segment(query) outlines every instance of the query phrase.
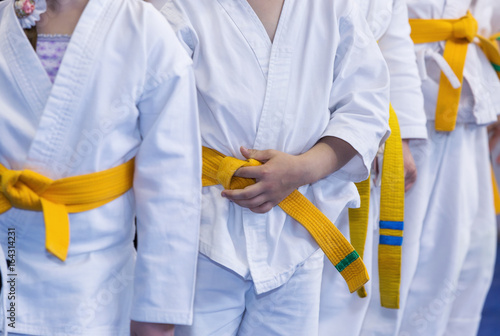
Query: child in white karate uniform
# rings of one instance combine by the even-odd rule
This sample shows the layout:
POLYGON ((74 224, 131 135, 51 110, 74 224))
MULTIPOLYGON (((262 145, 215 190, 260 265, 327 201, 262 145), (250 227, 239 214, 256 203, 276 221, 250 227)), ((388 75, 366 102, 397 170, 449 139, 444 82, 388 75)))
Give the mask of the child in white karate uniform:
POLYGON ((144 336, 173 334, 173 324, 191 324, 199 230, 201 155, 195 85, 191 63, 168 24, 151 5, 133 0, 7 1, 0 2, 0 182, 0 245, 8 256, 8 238, 15 232, 15 259, 8 273, 15 273, 15 297, 3 295, 7 305, 2 308, 2 318, 9 317, 9 331, 30 335, 139 335, 144 336), (135 216, 137 217, 138 253, 133 246, 135 216), (6 310, 15 307, 15 316, 6 310), (23 29, 27 29, 31 44, 23 29))
POLYGON ((388 134, 388 72, 375 40, 361 14, 351 2, 283 0, 269 1, 198 0, 160 1, 154 2, 172 25, 186 50, 193 58, 198 91, 203 145, 228 156, 240 159, 252 158, 262 162, 262 166, 240 168, 235 175, 246 178, 255 178, 256 183, 241 190, 228 190, 219 185, 203 187, 203 202, 200 243, 200 250, 193 326, 178 328, 177 335, 315 335, 318 331, 319 297, 323 264, 323 253, 306 229, 276 206, 296 188, 334 222, 345 205, 356 206, 359 200, 353 181, 365 180, 380 143, 388 134))

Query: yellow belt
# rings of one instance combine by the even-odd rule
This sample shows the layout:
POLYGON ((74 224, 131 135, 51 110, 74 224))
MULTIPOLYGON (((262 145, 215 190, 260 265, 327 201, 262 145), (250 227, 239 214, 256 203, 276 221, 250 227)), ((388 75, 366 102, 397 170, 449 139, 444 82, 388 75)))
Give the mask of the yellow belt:
POLYGON ((17 171, 8 169, 0 164, 0 215, 12 207, 20 209, 43 212, 46 232, 46 249, 62 261, 66 259, 70 241, 69 220, 68 213, 76 213, 95 209, 117 198, 129 190, 133 186, 134 159, 116 167, 100 172, 84 175, 60 179, 55 181, 30 170, 17 171))
POLYGON ((494 173, 493 167, 491 165, 490 170, 491 168, 491 173, 493 189, 493 197, 494 201, 495 213, 497 216, 500 215, 500 194, 496 177, 494 173))
MULTIPOLYGON (((492 65, 496 71, 499 78, 500 78, 500 56, 499 58, 500 52, 499 47, 497 41, 500 41, 500 32, 490 37, 491 46, 490 48, 488 43, 483 43, 480 45, 483 51, 491 62, 492 65)), ((495 210, 496 215, 500 215, 500 194, 496 178, 493 171, 493 167, 491 167, 493 187, 494 200, 495 210)))
MULTIPOLYGON (((352 246, 329 219, 306 198, 299 191, 295 190, 283 201, 279 205, 286 213, 304 226, 316 241, 325 254, 344 278, 351 292, 355 291, 364 285, 369 279, 364 263, 352 246)), ((240 167, 261 165, 261 163, 252 159, 245 161, 226 156, 210 148, 203 147, 203 169, 202 182, 204 187, 221 184, 225 189, 241 189, 256 182, 250 179, 232 176, 240 167)))
MULTIPOLYGON (((405 194, 404 173, 404 166, 400 130, 396 114, 391 105, 389 123, 392 132, 385 144, 384 156, 382 168, 380 206, 380 220, 379 224, 380 230, 378 259, 379 269, 379 282, 381 302, 382 307, 399 309, 399 293, 401 277, 401 266, 404 220, 404 198, 405 194)), ((369 213, 370 184, 369 179, 357 184, 361 199, 361 207, 357 209, 349 209, 349 216, 351 241, 356 250, 361 251, 360 255, 363 256, 364 247, 366 239, 369 213)), ((364 287, 357 292, 360 297, 367 297, 364 287)))
MULTIPOLYGON (((477 34, 478 28, 477 22, 469 11, 467 15, 459 19, 409 19, 412 30, 411 37, 416 44, 442 41, 446 41, 443 57, 448 63, 462 85, 463 82, 463 71, 469 44, 477 37, 481 48, 500 76, 500 54, 497 47, 493 41, 477 34)), ((455 89, 443 73, 441 73, 436 112, 435 128, 439 131, 452 131, 455 127, 462 87, 455 89)))
MULTIPOLYGON (((498 33, 490 37, 489 41, 490 43, 486 41, 481 43, 480 45, 483 51, 486 55, 489 60, 496 71, 500 79, 500 50, 498 45, 498 41, 500 41, 500 33, 498 33)), ((485 39, 486 38, 480 37, 481 39, 485 39)))

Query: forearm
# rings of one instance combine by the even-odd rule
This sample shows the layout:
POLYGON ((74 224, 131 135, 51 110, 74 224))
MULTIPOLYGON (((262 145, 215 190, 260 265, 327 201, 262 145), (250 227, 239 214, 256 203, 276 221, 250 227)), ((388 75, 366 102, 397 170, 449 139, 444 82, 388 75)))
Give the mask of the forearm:
POLYGON ((335 172, 340 169, 350 161, 358 152, 347 142, 339 138, 328 136, 319 140, 317 144, 308 151, 300 155, 302 175, 301 185, 310 184, 315 182, 335 172))
POLYGON ((130 335, 133 336, 173 336, 174 332, 175 326, 170 324, 160 324, 154 323, 142 322, 131 320, 130 329, 130 335))

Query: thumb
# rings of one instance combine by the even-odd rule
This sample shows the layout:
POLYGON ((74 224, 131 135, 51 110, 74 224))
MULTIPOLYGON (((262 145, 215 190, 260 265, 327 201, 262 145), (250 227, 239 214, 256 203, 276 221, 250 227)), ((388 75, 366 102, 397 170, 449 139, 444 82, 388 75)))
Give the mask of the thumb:
POLYGON ((261 162, 265 162, 269 160, 270 159, 270 155, 269 151, 265 150, 264 151, 260 150, 252 149, 248 149, 242 146, 241 145, 240 150, 241 154, 247 159, 254 159, 261 162))

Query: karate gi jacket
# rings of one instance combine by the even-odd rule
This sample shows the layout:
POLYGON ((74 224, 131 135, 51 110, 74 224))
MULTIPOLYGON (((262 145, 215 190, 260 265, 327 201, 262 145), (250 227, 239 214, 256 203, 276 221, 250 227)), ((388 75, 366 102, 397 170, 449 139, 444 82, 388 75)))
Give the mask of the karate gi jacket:
POLYGON ((404 0, 373 0, 357 2, 368 22, 371 30, 379 45, 390 72, 390 99, 393 107, 398 117, 402 139, 423 139, 427 138, 426 118, 423 106, 423 98, 421 88, 421 82, 417 67, 413 43, 410 37, 407 8, 404 0))
POLYGON ((12 170, 29 169, 55 180, 60 178, 102 171, 122 164, 135 157, 134 188, 112 202, 93 210, 69 215, 71 240, 67 259, 64 263, 45 250, 45 234, 43 213, 14 209, 0 215, 0 243, 6 255, 8 228, 14 228, 16 233, 16 284, 15 303, 17 310, 15 332, 43 335, 129 335, 130 318, 140 321, 183 324, 191 324, 199 228, 201 194, 201 154, 195 84, 191 61, 179 43, 171 28, 151 5, 136 0, 90 0, 74 32, 53 85, 21 27, 14 11, 12 0, 0 2, 0 164, 12 170), (137 263, 133 243, 135 214, 137 218, 138 244, 137 263))
MULTIPOLYGON (((168 0, 155 3, 171 24, 193 60, 198 90, 202 144, 224 154, 242 159, 240 146, 262 150, 274 149, 294 155, 306 152, 322 137, 333 136, 344 140, 357 150, 357 155, 339 171, 311 185, 302 186, 298 189, 334 222, 345 206, 356 207, 360 202, 354 182, 367 179, 370 166, 380 144, 388 134, 388 70, 376 42, 360 11, 351 2, 323 0, 285 0, 273 44, 261 22, 247 1, 223 0, 168 0)), ((203 188, 202 214, 200 238, 200 252, 246 279, 252 279, 257 293, 269 292, 287 282, 298 266, 318 250, 317 244, 303 226, 288 216, 278 206, 264 214, 256 214, 221 197, 222 185, 203 188)))

